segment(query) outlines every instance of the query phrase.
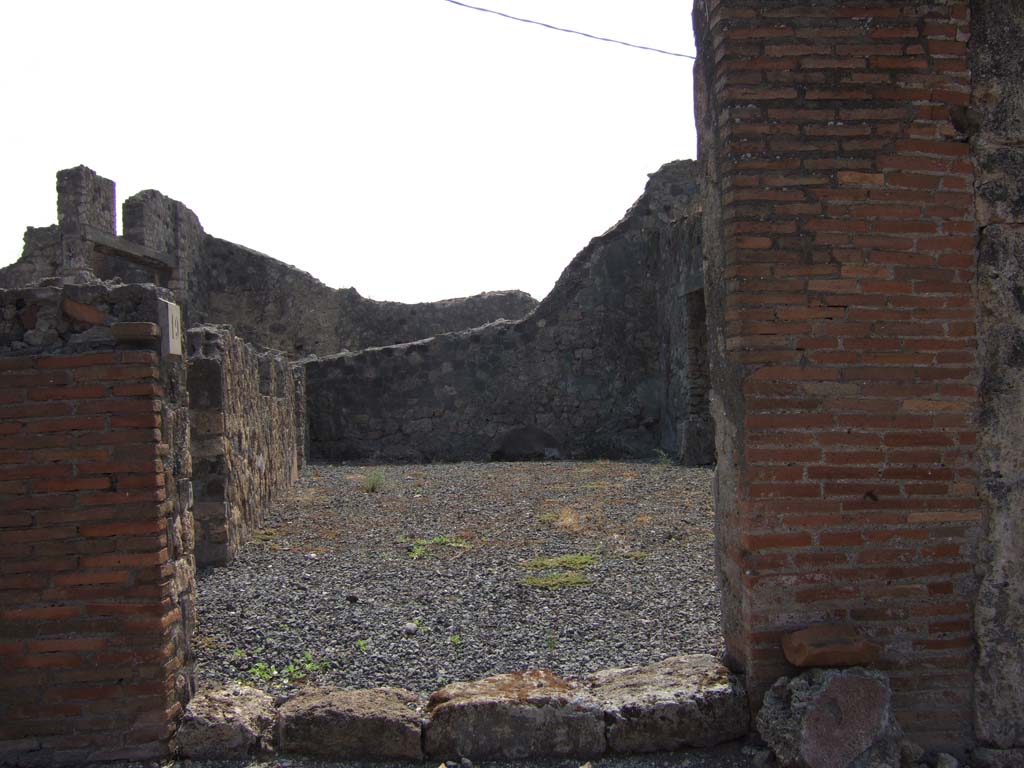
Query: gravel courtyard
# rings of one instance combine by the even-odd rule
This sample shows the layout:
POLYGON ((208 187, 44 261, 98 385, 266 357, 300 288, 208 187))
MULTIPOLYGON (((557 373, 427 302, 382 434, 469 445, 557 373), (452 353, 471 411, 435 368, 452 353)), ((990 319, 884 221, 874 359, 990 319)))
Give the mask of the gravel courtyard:
POLYGON ((274 503, 262 528, 233 565, 200 572, 198 589, 197 674, 201 687, 240 680, 280 694, 307 682, 352 687, 399 686, 426 694, 447 682, 542 666, 573 677, 607 667, 647 664, 682 652, 720 653, 719 601, 714 560, 710 470, 660 464, 599 461, 365 466, 313 465, 305 469, 300 481, 274 503))

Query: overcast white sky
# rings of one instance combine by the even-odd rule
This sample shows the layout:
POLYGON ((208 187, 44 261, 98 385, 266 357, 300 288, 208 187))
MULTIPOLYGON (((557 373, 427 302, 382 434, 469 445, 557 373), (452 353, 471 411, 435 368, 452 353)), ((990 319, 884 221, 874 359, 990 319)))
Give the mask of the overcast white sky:
MULTIPOLYGON (((424 301, 518 287, 542 299, 574 254, 618 220, 661 163, 695 155, 691 61, 592 41, 462 8, 442 0, 125 2, 36 0, 5 3, 0 13, 0 90, 6 110, 0 125, 0 266, 18 259, 24 226, 56 223, 55 171, 83 163, 116 182, 119 203, 141 189, 155 188, 191 207, 210 233, 248 246, 304 269, 334 287, 352 286, 375 300, 424 301)), ((475 0, 474 4, 595 34, 692 54, 691 0, 475 0)))

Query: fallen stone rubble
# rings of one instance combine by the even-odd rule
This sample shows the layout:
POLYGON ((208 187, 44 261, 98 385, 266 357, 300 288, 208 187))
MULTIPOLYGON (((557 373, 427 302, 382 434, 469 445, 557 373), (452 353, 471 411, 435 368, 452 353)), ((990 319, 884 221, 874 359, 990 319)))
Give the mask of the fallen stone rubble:
POLYGON ((709 746, 741 737, 748 732, 749 716, 744 685, 711 655, 697 654, 670 658, 652 666, 602 671, 582 681, 565 680, 544 669, 499 675, 472 682, 453 683, 433 693, 425 703, 417 694, 397 689, 346 690, 335 688, 309 689, 276 706, 272 698, 253 688, 238 686, 201 693, 190 702, 177 736, 179 755, 194 759, 246 758, 278 751, 339 759, 516 759, 550 757, 596 758, 606 753, 645 752, 709 746))

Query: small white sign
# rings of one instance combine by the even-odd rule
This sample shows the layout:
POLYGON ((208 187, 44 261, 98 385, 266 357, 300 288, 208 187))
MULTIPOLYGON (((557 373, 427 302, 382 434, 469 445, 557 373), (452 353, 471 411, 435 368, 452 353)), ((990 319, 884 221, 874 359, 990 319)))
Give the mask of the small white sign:
POLYGON ((161 351, 163 356, 175 355, 182 356, 182 326, 180 305, 160 299, 159 304, 159 316, 161 331, 161 351))

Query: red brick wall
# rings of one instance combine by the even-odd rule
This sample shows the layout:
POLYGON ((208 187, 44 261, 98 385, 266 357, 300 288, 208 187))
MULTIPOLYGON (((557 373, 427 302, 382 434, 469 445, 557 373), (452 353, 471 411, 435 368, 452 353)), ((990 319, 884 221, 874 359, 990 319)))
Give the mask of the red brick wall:
POLYGON ((156 352, 120 350, 67 355, 0 358, 0 712, 0 762, 16 754, 19 764, 80 764, 92 759, 135 758, 161 754, 188 683, 182 673, 187 654, 181 603, 182 575, 175 566, 169 522, 173 520, 174 493, 164 387, 165 375, 156 352))
POLYGON ((975 461, 977 382, 974 276, 976 240, 969 150, 953 119, 971 98, 967 54, 969 12, 967 0, 785 3, 762 0, 697 0, 694 11, 700 47, 697 82, 701 161, 709 176, 705 231, 715 405, 720 440, 719 505, 726 642, 733 661, 747 670, 755 702, 776 676, 789 673, 779 639, 787 631, 824 621, 851 621, 884 647, 881 667, 892 675, 899 721, 913 736, 929 744, 967 744, 971 728, 973 563, 982 514, 976 486, 975 461))

